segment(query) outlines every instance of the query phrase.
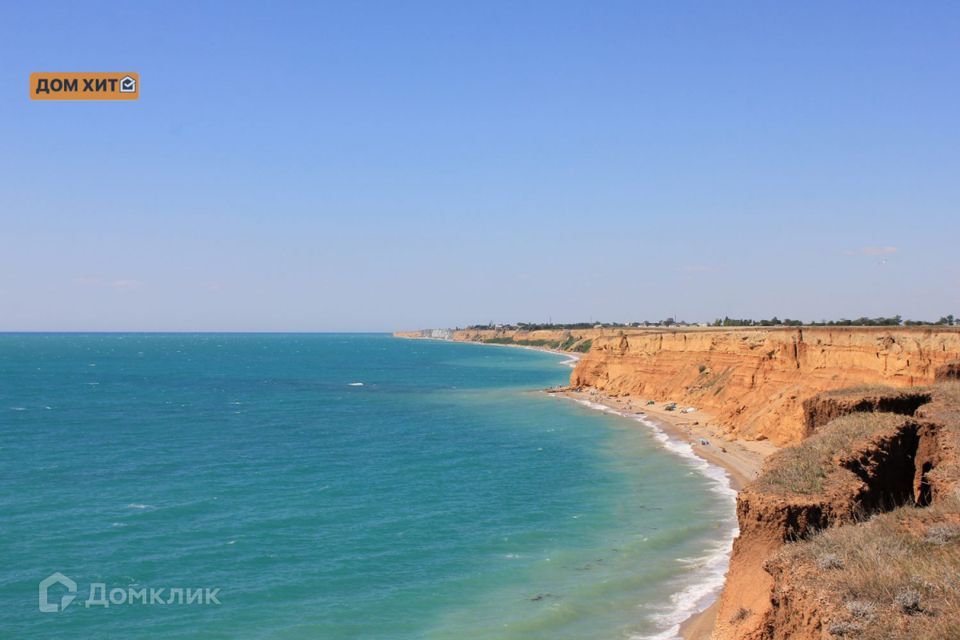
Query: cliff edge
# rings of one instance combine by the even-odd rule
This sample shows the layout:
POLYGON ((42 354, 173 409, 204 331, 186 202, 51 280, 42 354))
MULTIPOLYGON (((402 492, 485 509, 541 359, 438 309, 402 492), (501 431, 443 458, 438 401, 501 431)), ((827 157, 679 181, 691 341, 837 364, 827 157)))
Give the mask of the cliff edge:
POLYGON ((806 441, 770 457, 761 476, 738 494, 737 511, 741 532, 735 543, 713 637, 718 640, 750 640, 852 638, 871 640, 960 638, 960 475, 960 382, 946 381, 907 393, 896 389, 848 391, 822 398, 823 404, 834 408, 834 416, 806 441))
POLYGON ((799 442, 812 433, 815 426, 807 423, 803 403, 821 392, 848 387, 876 386, 909 387, 933 383, 939 371, 956 371, 950 368, 960 356, 960 330, 951 328, 816 328, 787 329, 714 329, 662 331, 642 330, 594 336, 590 350, 578 363, 571 377, 571 385, 594 387, 612 396, 631 395, 658 400, 672 400, 710 411, 733 437, 748 439, 768 439, 780 446, 799 442))

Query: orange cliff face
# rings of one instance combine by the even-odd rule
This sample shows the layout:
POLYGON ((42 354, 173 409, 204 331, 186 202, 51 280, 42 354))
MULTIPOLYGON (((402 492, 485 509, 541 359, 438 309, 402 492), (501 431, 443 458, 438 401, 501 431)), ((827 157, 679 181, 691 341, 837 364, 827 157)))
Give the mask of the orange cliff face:
POLYGON ((712 413, 732 436, 750 439, 768 439, 779 445, 796 444, 812 432, 813 426, 805 423, 803 403, 818 393, 846 387, 879 385, 905 387, 932 383, 938 371, 960 359, 960 330, 954 327, 894 328, 855 328, 809 327, 759 329, 632 330, 593 337, 592 347, 578 363, 570 379, 573 386, 591 386, 611 395, 634 395, 646 399, 684 403, 712 413))
POLYGON ((761 476, 738 494, 737 509, 740 533, 735 543, 712 637, 716 640, 811 640, 832 637, 896 640, 960 637, 960 596, 955 585, 960 567, 960 399, 960 385, 951 371, 940 369, 936 385, 909 390, 883 389, 832 391, 818 397, 807 406, 820 405, 824 421, 812 437, 769 458, 761 476))

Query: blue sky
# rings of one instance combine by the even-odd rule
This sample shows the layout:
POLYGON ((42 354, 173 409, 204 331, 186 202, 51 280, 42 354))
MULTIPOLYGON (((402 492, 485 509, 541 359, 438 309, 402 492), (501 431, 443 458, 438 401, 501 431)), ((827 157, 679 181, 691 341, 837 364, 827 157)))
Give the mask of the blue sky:
POLYGON ((927 319, 960 312, 960 81, 960 7, 957 3, 413 2, 298 3, 5 2, 0 14, 0 330, 381 330, 500 321, 643 320, 673 316, 701 322, 722 316, 825 318, 896 314, 927 319), (141 73, 141 99, 136 102, 34 102, 27 98, 31 71, 118 71, 141 73))

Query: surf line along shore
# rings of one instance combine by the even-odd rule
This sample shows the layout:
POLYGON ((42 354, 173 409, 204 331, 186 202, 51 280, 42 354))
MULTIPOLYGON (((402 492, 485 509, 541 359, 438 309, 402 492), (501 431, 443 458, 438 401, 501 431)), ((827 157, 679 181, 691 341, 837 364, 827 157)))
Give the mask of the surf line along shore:
MULTIPOLYGON (((738 492, 759 475, 765 459, 779 448, 768 441, 730 439, 713 416, 703 411, 684 412, 682 408, 675 405, 672 411, 667 409, 672 403, 665 401, 660 402, 628 396, 616 397, 607 395, 594 388, 580 388, 561 387, 543 390, 548 394, 572 400, 590 408, 619 415, 634 422, 638 421, 663 433, 668 439, 688 445, 693 454, 724 471, 731 491, 738 492)), ((708 640, 714 628, 720 594, 722 590, 722 584, 707 597, 708 606, 693 612, 670 631, 686 640, 708 640)), ((499 346, 544 351, 567 357, 561 364, 574 367, 581 356, 575 353, 542 347, 519 345, 479 343, 485 346, 499 346)), ((728 542, 732 546, 733 537, 728 542)))
MULTIPOLYGON (((673 403, 663 400, 648 404, 652 400, 629 396, 609 396, 593 388, 556 387, 542 390, 556 397, 572 400, 590 408, 619 415, 649 429, 651 424, 671 440, 689 445, 691 452, 708 463, 723 470, 732 491, 737 492, 758 476, 766 458, 779 448, 768 441, 757 441, 729 438, 713 416, 698 409, 685 414, 680 406, 671 411, 665 408, 673 403)), ((674 627, 675 633, 686 640, 708 640, 714 627, 721 587, 712 594, 710 604, 698 611, 691 612, 690 616, 674 627)), ((574 368, 581 355, 577 353, 530 345, 488 343, 464 341, 461 343, 485 346, 519 348, 547 352, 568 358, 561 363, 574 368)), ((406 339, 435 340, 427 337, 397 336, 406 339)))
MULTIPOLYGON (((622 397, 607 396, 595 389, 562 387, 544 390, 551 395, 572 400, 590 408, 622 416, 658 430, 671 440, 689 445, 691 453, 724 471, 731 490, 737 492, 758 476, 766 458, 779 448, 767 441, 732 440, 727 438, 712 416, 700 411, 684 413, 679 409, 666 410, 671 403, 650 401, 628 396, 622 397)), ((695 611, 671 630, 674 635, 661 637, 681 637, 685 640, 708 640, 715 624, 722 583, 705 600, 710 604, 695 611)), ((731 552, 727 549, 727 562, 731 552)), ((728 542, 732 545, 733 535, 728 542)))

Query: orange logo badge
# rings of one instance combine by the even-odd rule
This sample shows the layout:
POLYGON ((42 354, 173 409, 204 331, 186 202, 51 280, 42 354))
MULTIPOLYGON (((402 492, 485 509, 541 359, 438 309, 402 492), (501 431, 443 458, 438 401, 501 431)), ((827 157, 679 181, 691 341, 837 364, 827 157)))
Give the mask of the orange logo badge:
POLYGON ((35 72, 30 75, 30 98, 36 100, 137 100, 140 94, 140 81, 139 74, 134 72, 35 72))

